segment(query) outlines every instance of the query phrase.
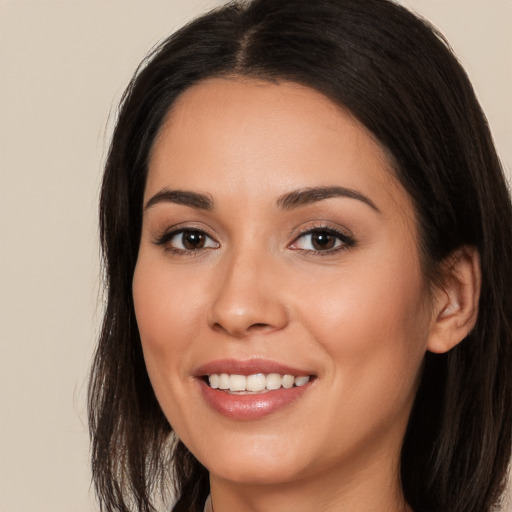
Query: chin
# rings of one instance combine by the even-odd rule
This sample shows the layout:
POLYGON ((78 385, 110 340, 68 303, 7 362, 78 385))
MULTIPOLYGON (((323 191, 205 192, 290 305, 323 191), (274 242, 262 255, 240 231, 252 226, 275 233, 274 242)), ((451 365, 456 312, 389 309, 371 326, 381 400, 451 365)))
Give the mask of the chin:
POLYGON ((301 474, 297 472, 297 465, 287 463, 286 461, 266 460, 255 458, 255 461, 236 454, 234 458, 238 458, 239 462, 231 464, 227 463, 221 464, 213 464, 208 468, 211 475, 215 475, 218 478, 239 484, 252 485, 271 485, 284 484, 288 482, 300 479, 301 474))
POLYGON ((225 444, 219 443, 217 450, 208 450, 205 457, 202 453, 197 453, 196 458, 209 470, 210 474, 225 480, 241 484, 256 484, 261 485, 286 483, 300 478, 306 473, 311 461, 305 454, 301 454, 297 448, 279 440, 262 441, 248 439, 245 443, 233 439, 228 449, 225 444))

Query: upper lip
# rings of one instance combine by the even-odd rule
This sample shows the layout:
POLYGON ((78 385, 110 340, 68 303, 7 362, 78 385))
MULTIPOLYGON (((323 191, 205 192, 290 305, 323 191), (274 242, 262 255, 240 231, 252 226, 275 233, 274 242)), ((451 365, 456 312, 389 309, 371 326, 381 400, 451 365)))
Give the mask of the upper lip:
POLYGON ((278 373, 283 375, 287 374, 295 376, 305 376, 312 375, 312 372, 303 369, 299 369, 291 366, 267 359, 252 358, 247 360, 223 359, 215 360, 199 366, 193 373, 198 377, 203 377, 206 375, 226 373, 228 374, 249 375, 260 373, 278 373))

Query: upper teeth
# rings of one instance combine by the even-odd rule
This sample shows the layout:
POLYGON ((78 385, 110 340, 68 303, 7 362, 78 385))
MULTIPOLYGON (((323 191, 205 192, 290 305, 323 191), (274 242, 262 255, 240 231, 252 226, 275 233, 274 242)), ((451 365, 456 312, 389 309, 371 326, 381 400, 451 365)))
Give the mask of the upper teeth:
POLYGON ((221 374, 213 374, 208 376, 210 386, 215 389, 228 390, 232 392, 241 392, 246 391, 253 392, 257 392, 265 390, 276 390, 282 387, 286 389, 290 389, 294 386, 303 386, 310 380, 310 376, 300 376, 296 377, 288 374, 283 375, 276 373, 265 374, 261 373, 249 375, 250 376, 223 373, 221 374))

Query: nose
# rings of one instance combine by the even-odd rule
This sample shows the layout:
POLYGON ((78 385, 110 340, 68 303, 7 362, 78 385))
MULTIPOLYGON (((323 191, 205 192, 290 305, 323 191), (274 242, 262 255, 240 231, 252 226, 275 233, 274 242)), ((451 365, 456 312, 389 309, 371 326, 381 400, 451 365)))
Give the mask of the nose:
POLYGON ((288 324, 288 313, 286 304, 283 298, 284 285, 275 266, 267 259, 262 258, 248 251, 244 254, 234 255, 230 259, 219 272, 215 296, 212 302, 208 321, 211 328, 222 331, 233 337, 240 338, 259 333, 264 334, 282 329, 288 324))

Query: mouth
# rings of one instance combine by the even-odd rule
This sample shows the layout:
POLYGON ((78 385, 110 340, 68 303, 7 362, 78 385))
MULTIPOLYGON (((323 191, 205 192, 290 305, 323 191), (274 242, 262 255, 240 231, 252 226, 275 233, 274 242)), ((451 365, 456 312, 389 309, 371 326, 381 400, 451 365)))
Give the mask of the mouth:
POLYGON ((248 375, 221 373, 215 373, 203 376, 204 382, 211 388, 226 392, 230 394, 246 395, 251 394, 261 394, 282 389, 288 389, 305 386, 315 376, 305 375, 295 376, 291 374, 269 373, 256 373, 248 375))
POLYGON ((211 362, 197 369, 195 375, 199 383, 202 395, 207 405, 215 411, 225 417, 236 420, 256 420, 290 407, 294 407, 309 390, 316 386, 317 375, 304 369, 295 368, 272 361, 255 358, 250 360, 241 361, 237 360, 219 360, 211 362))

